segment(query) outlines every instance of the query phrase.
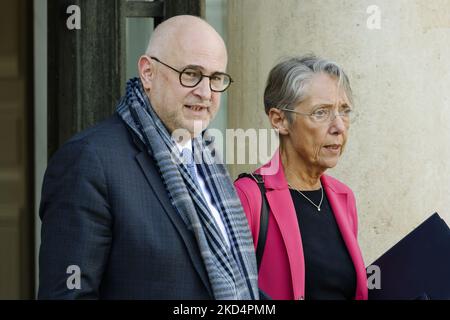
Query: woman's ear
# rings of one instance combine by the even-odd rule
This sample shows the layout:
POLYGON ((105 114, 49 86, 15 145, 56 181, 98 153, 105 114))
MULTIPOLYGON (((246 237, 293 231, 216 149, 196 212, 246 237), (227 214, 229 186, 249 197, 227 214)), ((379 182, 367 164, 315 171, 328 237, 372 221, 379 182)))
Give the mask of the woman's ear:
POLYGON ((280 135, 287 135, 289 132, 289 124, 284 112, 277 108, 271 108, 268 114, 269 120, 272 126, 272 128, 279 132, 280 135))
POLYGON ((151 84, 154 72, 154 66, 153 62, 150 57, 144 55, 139 58, 138 65, 139 75, 144 88, 146 91, 150 89, 151 88, 151 84))

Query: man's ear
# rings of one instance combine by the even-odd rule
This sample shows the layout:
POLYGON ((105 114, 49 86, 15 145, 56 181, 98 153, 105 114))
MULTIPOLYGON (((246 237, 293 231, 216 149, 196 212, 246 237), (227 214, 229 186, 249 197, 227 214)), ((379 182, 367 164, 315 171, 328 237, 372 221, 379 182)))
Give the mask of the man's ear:
POLYGON ((271 108, 268 114, 269 120, 272 126, 272 128, 278 131, 280 135, 287 135, 289 132, 289 125, 288 120, 285 115, 280 109, 276 108, 271 108))
POLYGON ((145 90, 149 90, 151 87, 151 81, 153 77, 154 71, 154 65, 152 60, 148 56, 144 55, 142 56, 141 56, 138 62, 138 66, 139 74, 141 81, 145 90))

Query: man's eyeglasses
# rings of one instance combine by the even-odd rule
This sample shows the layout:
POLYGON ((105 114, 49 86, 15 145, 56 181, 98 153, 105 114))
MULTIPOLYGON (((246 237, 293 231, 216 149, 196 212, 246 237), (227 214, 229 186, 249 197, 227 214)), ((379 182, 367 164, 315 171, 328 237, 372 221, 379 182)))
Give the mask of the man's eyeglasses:
POLYGON ((330 122, 334 120, 339 115, 345 124, 350 123, 355 121, 356 115, 354 111, 350 107, 346 107, 337 113, 334 112, 329 108, 322 107, 313 111, 310 113, 304 113, 297 111, 285 108, 278 108, 281 110, 294 113, 301 115, 308 116, 315 122, 321 123, 330 122))
POLYGON ((180 71, 169 65, 159 60, 158 58, 151 56, 150 58, 156 61, 178 73, 179 73, 179 80, 181 85, 185 87, 192 88, 198 85, 202 81, 203 77, 209 78, 209 84, 211 91, 216 92, 224 92, 230 85, 233 81, 230 75, 226 74, 227 73, 216 72, 209 76, 204 74, 199 70, 192 67, 187 67, 180 71))

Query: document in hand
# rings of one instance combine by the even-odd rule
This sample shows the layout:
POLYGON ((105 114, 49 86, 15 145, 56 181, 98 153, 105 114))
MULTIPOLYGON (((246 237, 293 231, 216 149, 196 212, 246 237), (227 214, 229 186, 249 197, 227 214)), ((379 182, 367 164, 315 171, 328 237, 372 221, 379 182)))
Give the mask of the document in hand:
POLYGON ((406 236, 374 262, 371 264, 379 267, 380 285, 381 289, 369 289, 369 300, 414 299, 424 300, 431 299, 450 299, 450 229, 437 213, 435 213, 406 236))

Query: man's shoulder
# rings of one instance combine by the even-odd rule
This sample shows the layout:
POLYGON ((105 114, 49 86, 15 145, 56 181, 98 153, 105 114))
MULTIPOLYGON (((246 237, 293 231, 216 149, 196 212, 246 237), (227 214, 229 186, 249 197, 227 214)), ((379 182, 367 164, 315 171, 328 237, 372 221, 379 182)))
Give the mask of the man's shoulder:
POLYGON ((123 156, 128 157, 133 154, 136 150, 132 137, 123 120, 116 114, 101 122, 76 134, 63 144, 52 157, 51 162, 63 159, 64 161, 79 158, 87 157, 91 154, 102 159, 111 159, 123 156))
POLYGON ((110 117, 76 134, 68 140, 65 144, 88 143, 93 146, 97 146, 99 147, 107 145, 125 141, 129 141, 129 133, 124 123, 116 113, 110 117))

